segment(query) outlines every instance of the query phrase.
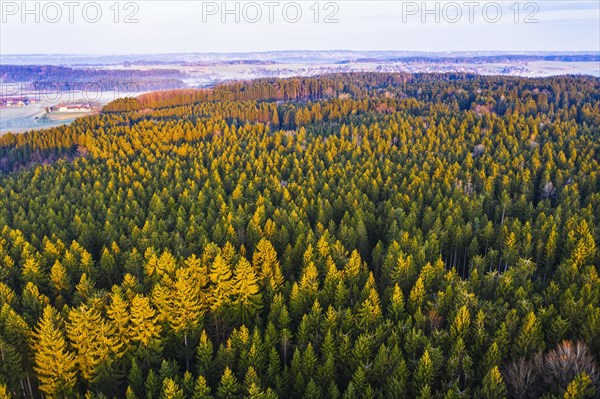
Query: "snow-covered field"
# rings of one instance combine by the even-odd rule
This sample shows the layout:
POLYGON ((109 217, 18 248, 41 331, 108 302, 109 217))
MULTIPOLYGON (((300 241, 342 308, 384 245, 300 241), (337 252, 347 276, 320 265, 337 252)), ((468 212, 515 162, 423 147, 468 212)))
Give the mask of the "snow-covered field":
MULTIPOLYGON (((48 128, 70 123, 79 117, 91 114, 92 112, 53 112, 47 113, 45 108, 57 105, 64 102, 75 103, 87 103, 91 102, 96 103, 101 106, 123 95, 112 91, 108 91, 87 95, 76 92, 53 94, 47 93, 39 98, 37 103, 19 107, 0 107, 0 135, 10 132, 17 133, 21 133, 30 130, 48 128)), ((21 95, 32 98, 38 98, 38 93, 28 92, 23 92, 21 95)))

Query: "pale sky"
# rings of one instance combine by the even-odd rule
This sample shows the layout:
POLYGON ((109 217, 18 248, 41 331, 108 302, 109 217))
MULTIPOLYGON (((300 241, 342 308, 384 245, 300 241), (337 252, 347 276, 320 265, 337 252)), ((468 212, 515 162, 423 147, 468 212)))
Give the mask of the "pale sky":
POLYGON ((98 1, 73 0, 76 5, 63 1, 26 1, 27 11, 21 1, 0 0, 1 19, 0 32, 0 54, 122 54, 212 52, 240 52, 282 50, 332 50, 469 51, 600 51, 600 4, 599 0, 569 1, 548 0, 542 1, 421 1, 372 1, 350 0, 327 1, 299 0, 295 2, 282 0, 232 1, 168 0, 98 1), (129 14, 131 23, 123 22, 129 14), (329 24, 324 21, 329 14, 329 24))

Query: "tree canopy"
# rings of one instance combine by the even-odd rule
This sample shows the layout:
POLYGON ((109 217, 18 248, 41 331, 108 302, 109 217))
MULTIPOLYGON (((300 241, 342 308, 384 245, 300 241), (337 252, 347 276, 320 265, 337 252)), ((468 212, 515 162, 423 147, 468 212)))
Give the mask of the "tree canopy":
POLYGON ((210 89, 158 92, 109 104, 101 114, 76 119, 71 125, 0 137, 0 394, 18 398, 49 397, 206 398, 503 398, 508 397, 593 398, 600 393, 600 287, 600 233, 600 78, 577 76, 534 79, 453 74, 400 74, 354 73, 318 77, 226 83, 210 89))

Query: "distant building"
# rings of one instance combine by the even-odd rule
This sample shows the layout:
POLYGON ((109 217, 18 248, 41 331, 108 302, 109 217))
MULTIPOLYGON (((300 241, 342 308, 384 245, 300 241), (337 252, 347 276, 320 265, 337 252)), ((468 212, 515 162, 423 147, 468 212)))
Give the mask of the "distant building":
POLYGON ((20 107, 25 106, 31 104, 35 104, 37 100, 24 97, 2 97, 4 98, 0 98, 0 106, 3 107, 20 107))
POLYGON ((62 104, 57 107, 52 107, 51 111, 64 112, 88 112, 92 110, 92 107, 88 104, 62 104))

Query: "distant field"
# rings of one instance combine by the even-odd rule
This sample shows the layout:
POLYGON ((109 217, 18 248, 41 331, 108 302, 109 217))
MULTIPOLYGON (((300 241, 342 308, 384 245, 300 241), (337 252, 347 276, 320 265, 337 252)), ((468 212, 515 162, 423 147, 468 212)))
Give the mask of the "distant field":
POLYGON ((91 112, 87 113, 82 112, 76 113, 56 113, 46 114, 44 107, 39 104, 34 104, 29 106, 10 108, 0 108, 0 135, 10 132, 19 133, 34 129, 40 129, 52 127, 70 123, 79 117, 91 114, 91 112))
MULTIPOLYGON (((78 117, 81 117, 90 114, 94 112, 56 112, 46 113, 46 108, 55 105, 61 101, 53 101, 43 100, 38 103, 20 107, 0 108, 0 136, 9 132, 20 133, 34 129, 41 129, 48 128, 70 123, 78 117)), ((61 97, 55 97, 61 100, 69 100, 69 102, 86 102, 94 100, 103 105, 117 98, 118 94, 112 92, 102 92, 92 98, 79 98, 70 93, 61 97)), ((34 93, 28 93, 26 92, 22 95, 33 97, 34 93)), ((48 95, 49 98, 53 97, 48 95)))
POLYGON ((559 62, 537 61, 528 63, 528 66, 531 70, 533 74, 525 76, 547 76, 565 74, 585 74, 600 77, 600 63, 596 62, 559 62))

